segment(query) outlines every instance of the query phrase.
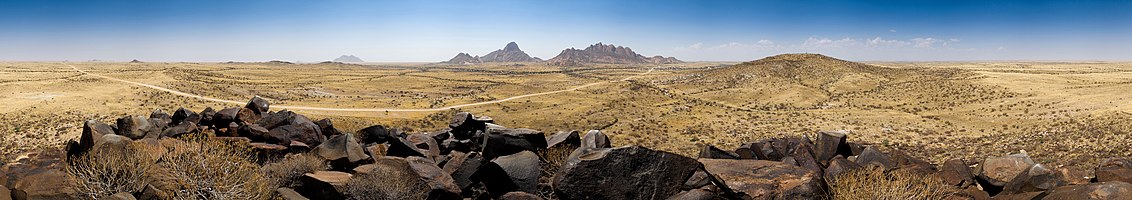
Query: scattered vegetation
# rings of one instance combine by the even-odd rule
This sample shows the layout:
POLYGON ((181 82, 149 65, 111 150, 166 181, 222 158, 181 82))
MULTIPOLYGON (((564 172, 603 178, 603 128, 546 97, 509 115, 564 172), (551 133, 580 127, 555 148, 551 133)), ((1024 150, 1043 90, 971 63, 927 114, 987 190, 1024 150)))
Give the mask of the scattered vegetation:
POLYGON ((306 173, 311 173, 317 171, 328 169, 327 163, 321 158, 315 155, 304 153, 302 154, 289 154, 288 156, 277 162, 269 163, 263 166, 262 171, 270 178, 275 181, 278 186, 283 187, 296 188, 302 185, 299 179, 306 173))
POLYGON ((350 179, 344 186, 345 190, 344 193, 352 200, 422 200, 428 197, 428 190, 428 186, 421 180, 412 175, 398 172, 404 172, 397 170, 386 170, 376 169, 369 173, 357 174, 350 179))
POLYGON ((849 171, 837 176, 832 182, 827 180, 830 190, 831 200, 853 200, 864 199, 887 200, 902 200, 909 199, 932 200, 944 199, 953 192, 954 188, 946 185, 939 178, 929 175, 919 174, 906 170, 900 170, 886 171, 882 168, 873 167, 849 171))
POLYGON ((74 188, 79 195, 92 199, 98 199, 122 192, 131 193, 140 192, 152 179, 151 175, 156 165, 156 160, 145 154, 149 153, 137 144, 132 144, 123 149, 97 148, 86 154, 72 158, 64 170, 73 184, 74 188))

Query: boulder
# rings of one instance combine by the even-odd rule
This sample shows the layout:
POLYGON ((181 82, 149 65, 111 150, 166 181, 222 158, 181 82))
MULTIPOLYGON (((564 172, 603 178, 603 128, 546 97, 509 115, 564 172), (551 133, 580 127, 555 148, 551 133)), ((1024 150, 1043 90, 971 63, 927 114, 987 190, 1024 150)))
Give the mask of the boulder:
POLYGON ((1109 158, 1102 161, 1094 171, 1097 182, 1120 181, 1127 183, 1132 183, 1132 160, 1124 158, 1109 158))
POLYGON ((684 185, 680 190, 689 190, 703 187, 712 184, 712 177, 703 170, 696 170, 693 174, 689 179, 685 181, 684 185))
POLYGON ((296 191, 306 197, 309 197, 313 199, 344 199, 344 194, 337 188, 344 186, 350 179, 353 175, 344 172, 332 171, 318 171, 311 173, 306 173, 300 180, 302 184, 296 191))
POLYGON ((174 113, 171 117, 171 125, 174 126, 180 124, 184 122, 191 122, 195 124, 199 124, 202 119, 200 115, 195 112, 189 110, 184 108, 180 108, 174 112, 174 113))
POLYGON ((253 143, 249 143, 249 147, 256 153, 257 157, 264 161, 271 160, 278 160, 284 157, 288 153, 289 149, 287 146, 273 144, 254 142, 253 143))
POLYGON ((388 144, 376 144, 366 147, 366 153, 372 158, 378 158, 382 157, 387 156, 387 154, 389 146, 388 144))
POLYGON ((472 176, 483 166, 482 157, 476 152, 465 153, 459 152, 454 152, 451 154, 452 158, 443 166, 443 170, 447 173, 450 174, 454 181, 461 190, 466 190, 474 184, 472 176))
POLYGON ((846 140, 847 131, 820 131, 817 135, 817 140, 814 145, 813 152, 816 160, 823 164, 828 164, 830 159, 831 159, 837 155, 841 155, 844 157, 852 156, 852 152, 846 140))
POLYGON ((213 121, 214 121, 215 116, 217 113, 213 108, 209 107, 207 107, 199 113, 200 117, 201 117, 200 121, 201 121, 200 125, 207 126, 214 125, 213 121))
POLYGON ((889 156, 881 152, 874 147, 869 146, 865 148, 857 157, 855 161, 858 164, 862 166, 877 166, 882 167, 886 169, 893 169, 897 167, 897 164, 890 159, 889 156))
POLYGON ((704 159, 699 159, 708 173, 713 175, 722 181, 726 187, 737 192, 741 192, 755 199, 815 199, 823 197, 824 192, 821 172, 787 164, 782 162, 759 160, 704 159))
POLYGON ((838 155, 830 159, 829 163, 824 172, 824 176, 827 180, 831 181, 835 180, 837 176, 849 171, 854 170, 861 168, 861 166, 842 157, 841 155, 838 155))
POLYGON ((701 164, 694 159, 666 152, 653 150, 638 146, 630 146, 618 148, 607 148, 571 155, 569 161, 554 175, 552 183, 556 197, 563 199, 651 199, 668 197, 680 193, 680 188, 696 170, 701 168, 701 164))
POLYGON ((250 124, 255 123, 259 120, 261 119, 262 115, 257 114, 256 112, 250 109, 246 108, 239 108, 236 118, 237 122, 241 122, 244 124, 250 124))
POLYGON ((493 159, 497 157, 509 155, 523 151, 529 151, 536 152, 545 149, 547 145, 546 139, 542 132, 529 129, 489 128, 482 145, 483 150, 482 153, 485 159, 493 159))
POLYGON ((68 180, 66 173, 56 169, 48 169, 50 170, 40 171, 21 178, 12 185, 11 192, 12 199, 21 200, 38 200, 75 199, 76 192, 70 188, 71 183, 66 181, 68 180))
POLYGON ((330 119, 322 119, 320 120, 315 122, 315 123, 320 129, 323 134, 324 135, 328 137, 335 135, 341 134, 341 131, 337 129, 333 126, 333 124, 330 119))
POLYGON ((310 152, 330 162, 332 166, 339 168, 346 169, 355 167, 359 161, 371 158, 366 154, 365 150, 354 138, 352 134, 344 134, 340 135, 336 135, 316 147, 310 152))
POLYGON ((151 132, 153 132, 154 126, 150 122, 149 118, 138 116, 127 116, 117 119, 117 130, 116 134, 128 137, 132 139, 140 139, 144 137, 151 132))
POLYGON ((1120 181, 1110 181, 1108 182, 1102 182, 1083 185, 1076 185, 1059 187, 1053 190, 1048 192, 1044 199, 1057 200, 1090 200, 1113 199, 1127 199, 1132 196, 1132 184, 1120 181))
POLYGON ((316 146, 320 144, 325 140, 325 136, 321 134, 318 126, 308 120, 304 117, 299 116, 299 117, 294 118, 290 124, 277 127, 270 129, 267 135, 267 142, 282 145, 287 145, 291 143, 291 141, 298 141, 310 145, 316 146))
POLYGON ((754 144, 755 143, 746 143, 748 144, 743 144, 733 151, 737 155, 739 156, 739 159, 758 159, 755 150, 751 149, 754 144))
POLYGON ((812 170, 816 171, 820 174, 822 174, 824 170, 821 163, 815 159, 810 146, 807 141, 806 143, 801 143, 795 146, 792 152, 791 156, 796 161, 795 165, 803 167, 812 170))
POLYGON ((740 156, 738 154, 726 151, 718 148, 712 145, 705 145, 701 150, 699 154, 699 158, 718 159, 740 159, 740 156))
POLYGON ((270 130, 280 126, 291 124, 292 121, 299 115, 291 111, 287 110, 281 110, 283 111, 275 112, 263 115, 255 124, 270 130))
POLYGON ((294 190, 289 188, 282 187, 277 189, 276 188, 276 192, 281 199, 286 200, 308 200, 310 199, 303 196, 294 190))
POLYGON ((956 186, 961 188, 965 188, 973 184, 975 184, 974 177, 969 166, 967 165, 965 161, 958 159, 953 159, 944 162, 940 170, 937 174, 943 181, 946 185, 956 186))
POLYGON ((78 150, 75 155, 79 155, 88 151, 94 146, 95 140, 100 138, 104 135, 109 134, 115 134, 114 129, 110 126, 99 121, 95 120, 89 120, 84 122, 84 126, 78 144, 78 150))
POLYGON ((1008 182, 1003 188, 1000 194, 1016 194, 1030 192, 1039 192, 1053 189, 1066 184, 1053 171, 1046 168, 1040 164, 1035 164, 1026 169, 1008 182))
MULTIPOLYGON (((1062 178, 1068 185, 1082 185, 1091 183, 1095 176, 1093 175, 1094 171, 1092 170, 1087 170, 1077 167, 1067 167, 1061 167, 1056 169, 1057 176, 1062 178)), ((1097 181, 1100 182, 1105 182, 1103 181, 1097 181)))
POLYGON ((538 180, 541 174, 541 170, 539 167, 539 157, 535 153, 528 151, 521 152, 496 158, 487 163, 473 174, 473 180, 477 180, 483 183, 489 193, 495 196, 501 196, 506 193, 515 191, 531 193, 537 193, 538 180))
POLYGON ((423 153, 425 154, 426 158, 432 159, 437 162, 440 157, 441 150, 439 145, 436 140, 431 137, 430 135, 421 133, 422 134, 413 134, 406 137, 406 141, 410 142, 415 147, 423 153))
POLYGON ((245 137, 253 140, 254 141, 268 141, 269 135, 270 130, 257 124, 244 124, 237 129, 237 135, 241 137, 245 137))
POLYGON ((461 139, 469 139, 473 137, 476 131, 482 131, 486 129, 486 122, 477 120, 475 118, 471 113, 465 112, 460 112, 455 114, 449 124, 449 128, 452 128, 451 132, 454 138, 461 139))
POLYGON ((754 143, 752 143, 749 148, 753 151, 755 158, 761 160, 780 161, 786 157, 786 152, 775 147, 775 140, 764 140, 754 143))
POLYGON ((504 200, 543 200, 543 198, 539 197, 539 196, 524 192, 510 192, 501 196, 499 199, 504 200))
POLYGON ((225 108, 218 111, 214 115, 212 120, 212 124, 217 126, 224 125, 234 122, 238 122, 237 118, 240 108, 225 108))
MULTIPOLYGON (((167 128, 161 132, 160 137, 176 137, 181 135, 188 134, 197 133, 199 126, 193 122, 187 121, 174 126, 167 128)), ((147 137, 151 137, 148 134, 147 137)), ((157 138, 156 136, 151 138, 157 138)))
POLYGON ((389 139, 388 143, 388 149, 386 153, 387 156, 401 157, 405 158, 414 156, 419 157, 424 157, 430 153, 426 152, 419 149, 414 145, 410 142, 403 138, 397 137, 389 139))
POLYGON ((581 139, 578 131, 571 130, 573 131, 562 131, 550 136, 547 140, 547 149, 549 149, 558 146, 569 146, 576 147, 580 145, 581 139))
POLYGON ((254 112, 254 114, 258 115, 262 115, 268 112, 269 108, 269 104, 270 105, 268 101, 263 99, 258 96, 254 96, 244 107, 254 112))
POLYGON ((98 150, 122 150, 127 148, 133 141, 129 138, 124 136, 113 134, 105 134, 95 142, 93 149, 98 150))
POLYGON ((608 137, 599 130, 589 130, 583 137, 581 142, 583 147, 592 148, 611 148, 612 146, 611 142, 610 142, 608 137))
POLYGON ((399 134, 392 130, 388 129, 384 126, 380 125, 374 125, 369 127, 364 128, 358 131, 358 133, 362 140, 360 140, 366 144, 377 143, 384 143, 389 142, 397 138, 401 137, 399 134))
POLYGON ((158 126, 170 126, 171 123, 172 125, 172 116, 169 114, 160 109, 157 109, 150 113, 149 119, 153 119, 160 123, 153 123, 153 125, 158 126))
POLYGON ((991 185, 1001 187, 1006 185, 1011 180, 1036 163, 1025 154, 1013 154, 1008 156, 987 158, 980 162, 977 177, 991 185))

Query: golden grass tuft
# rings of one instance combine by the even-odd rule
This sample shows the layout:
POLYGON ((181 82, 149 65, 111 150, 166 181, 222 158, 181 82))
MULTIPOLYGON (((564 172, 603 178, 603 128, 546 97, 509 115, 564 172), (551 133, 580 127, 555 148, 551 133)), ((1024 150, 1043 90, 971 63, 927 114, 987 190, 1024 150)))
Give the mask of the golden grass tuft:
POLYGON ((427 198, 429 189, 425 182, 414 175, 395 170, 388 170, 378 169, 368 173, 357 174, 350 179, 344 186, 345 192, 350 200, 423 200, 427 198))
POLYGON ((275 184, 268 176, 260 172, 260 167, 256 164, 254 152, 248 147, 234 145, 226 142, 204 138, 196 140, 191 139, 183 143, 175 143, 166 147, 169 151, 163 155, 158 165, 166 171, 160 173, 173 190, 167 192, 171 193, 174 199, 268 199, 274 194, 275 184))
POLYGON ((943 183, 941 179, 934 176, 919 174, 904 170, 897 170, 886 172, 881 168, 863 168, 856 170, 849 171, 838 176, 835 180, 826 182, 830 187, 830 200, 855 200, 862 199, 885 200, 898 200, 913 199, 926 200, 943 199, 955 190, 943 183))
POLYGON ((64 170, 79 195, 93 199, 98 199, 121 192, 132 193, 141 191, 151 179, 149 171, 155 167, 155 159, 149 156, 145 156, 145 151, 136 144, 132 144, 123 149, 97 148, 86 154, 77 157, 73 157, 64 170))
POLYGON ((316 171, 325 170, 328 168, 327 163, 321 158, 315 155, 305 153, 301 154, 291 154, 279 161, 267 164, 262 168, 262 172, 275 181, 278 186, 294 188, 301 186, 301 182, 298 180, 306 173, 312 173, 316 171))

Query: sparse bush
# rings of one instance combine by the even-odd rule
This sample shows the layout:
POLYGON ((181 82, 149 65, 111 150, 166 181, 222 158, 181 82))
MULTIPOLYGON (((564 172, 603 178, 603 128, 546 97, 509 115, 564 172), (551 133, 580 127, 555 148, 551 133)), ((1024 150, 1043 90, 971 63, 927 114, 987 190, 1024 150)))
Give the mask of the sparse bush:
POLYGON ((831 200, 855 200, 859 199, 892 200, 917 199, 926 200, 943 199, 953 192, 951 187, 946 185, 938 177, 916 173, 904 170, 896 170, 887 172, 881 168, 864 168, 856 170, 852 170, 837 176, 837 178, 831 181, 827 179, 827 183, 830 187, 831 200))
POLYGON ((64 170, 71 181, 74 185, 72 186, 78 194, 91 199, 96 199, 122 192, 132 193, 141 191, 146 185, 150 179, 150 171, 155 165, 155 160, 143 155, 145 151, 132 144, 123 149, 97 148, 81 156, 73 157, 64 170))
POLYGON ((301 186, 301 184, 298 180, 306 173, 310 173, 321 170, 327 169, 327 164, 323 159, 315 155, 303 153, 305 154, 292 154, 277 162, 269 163, 262 168, 263 173, 276 182, 278 186, 294 188, 301 186))
POLYGON ((406 173, 400 170, 382 169, 376 169, 369 173, 356 174, 344 186, 348 199, 355 200, 422 200, 427 198, 428 194, 428 188, 425 182, 414 175, 406 173))
POLYGON ((260 168, 254 161, 254 153, 247 147, 234 145, 221 141, 205 138, 201 139, 189 139, 189 142, 175 143, 165 147, 170 151, 161 157, 161 162, 157 164, 164 170, 162 179, 172 186, 172 190, 166 190, 171 194, 173 199, 266 199, 271 197, 275 188, 274 182, 264 174, 260 172, 260 168))
MULTIPOLYGON (((564 166, 565 166, 569 156, 579 146, 570 145, 566 146, 559 146, 539 151, 538 153, 540 160, 540 164, 539 166, 542 173, 539 179, 540 183, 549 183, 554 175, 564 166)), ((557 199, 550 187, 540 187, 537 195, 545 199, 557 199)))

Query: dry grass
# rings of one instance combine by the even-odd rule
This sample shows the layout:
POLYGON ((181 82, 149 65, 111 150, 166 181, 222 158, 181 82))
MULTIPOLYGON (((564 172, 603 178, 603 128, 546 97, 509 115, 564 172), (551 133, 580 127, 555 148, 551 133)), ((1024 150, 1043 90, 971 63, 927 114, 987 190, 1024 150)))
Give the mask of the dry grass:
POLYGON ((174 190, 166 191, 173 195, 172 199, 268 199, 274 194, 275 184, 267 175, 260 172, 260 168, 254 161, 254 153, 247 147, 238 146, 205 138, 167 146, 168 152, 161 157, 160 168, 168 171, 158 172, 158 174, 165 175, 161 179, 168 182, 174 190))
POLYGON ((155 159, 146 155, 146 151, 142 150, 136 145, 130 145, 125 149, 118 149, 98 148, 81 156, 73 158, 64 169, 79 195, 93 199, 97 199, 122 192, 132 193, 141 191, 151 179, 150 172, 155 166, 155 159))
POLYGON ((951 194, 954 189, 946 185, 937 177, 918 174, 904 170, 898 170, 886 172, 879 168, 864 168, 847 172, 840 175, 833 181, 829 181, 831 200, 854 200, 863 199, 886 200, 903 200, 910 199, 929 200, 944 199, 947 195, 951 194))
POLYGON ((344 193, 352 200, 422 200, 428 198, 428 186, 421 180, 413 175, 401 173, 397 170, 390 170, 378 169, 368 173, 355 175, 346 183, 344 193))
POLYGON ((321 158, 314 155, 304 153, 302 154, 291 154, 277 162, 269 163, 263 166, 262 171, 265 174, 276 182, 278 186, 294 188, 301 186, 301 182, 298 180, 306 173, 312 173, 316 171, 325 170, 328 168, 327 163, 321 158))

